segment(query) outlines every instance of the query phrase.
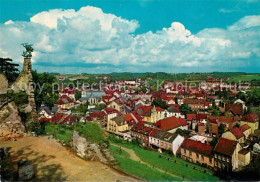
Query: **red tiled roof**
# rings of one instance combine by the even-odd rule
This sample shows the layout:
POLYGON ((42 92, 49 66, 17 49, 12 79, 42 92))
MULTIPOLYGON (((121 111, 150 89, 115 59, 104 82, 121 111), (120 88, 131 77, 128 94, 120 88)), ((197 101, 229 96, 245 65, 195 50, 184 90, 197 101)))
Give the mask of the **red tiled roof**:
POLYGON ((74 103, 74 102, 71 98, 66 95, 62 95, 59 99, 56 104, 59 105, 61 105, 69 103, 74 103))
POLYGON ((153 129, 149 136, 153 136, 157 133, 158 129, 153 129))
POLYGON ((136 126, 135 124, 131 130, 133 131, 147 135, 149 135, 153 129, 154 128, 147 127, 142 124, 136 124, 136 126))
POLYGON ((237 119, 236 117, 223 117, 213 116, 209 116, 209 118, 208 119, 212 121, 223 122, 230 123, 238 120, 237 119))
POLYGON ((181 145, 181 149, 182 148, 193 151, 193 152, 202 154, 207 155, 211 155, 213 148, 213 146, 199 142, 200 141, 196 141, 189 139, 185 139, 181 145))
POLYGON ((236 127, 232 129, 231 132, 236 138, 237 139, 239 139, 245 136, 243 134, 243 131, 240 130, 240 129, 236 127))
POLYGON ((188 121, 195 120, 196 120, 197 117, 196 114, 189 114, 185 115, 187 116, 187 118, 188 121))
POLYGON ((243 106, 239 104, 226 104, 225 107, 225 111, 231 110, 234 114, 238 115, 242 115, 243 113, 243 106))
MULTIPOLYGON (((136 108, 135 113, 136 113, 142 116, 150 116, 150 112, 153 108, 155 106, 140 106, 136 108)), ((163 111, 162 108, 159 107, 155 107, 156 111, 163 111)))
POLYGON ((174 116, 167 118, 157 121, 155 124, 156 127, 161 129, 164 130, 168 130, 180 127, 180 126, 184 126, 188 124, 187 123, 184 119, 180 118, 177 118, 174 116))
POLYGON ((253 113, 245 115, 242 119, 242 121, 255 122, 259 120, 259 118, 257 114, 253 113))
POLYGON ((238 142, 237 141, 229 140, 224 138, 220 138, 217 144, 214 149, 214 153, 215 152, 226 155, 231 156, 232 156, 233 153, 236 147, 238 142))
POLYGON ((242 132, 244 132, 249 129, 251 128, 246 124, 244 125, 243 125, 239 127, 242 132))
POLYGON ((207 114, 199 113, 201 114, 197 114, 197 119, 200 120, 207 119, 207 114))

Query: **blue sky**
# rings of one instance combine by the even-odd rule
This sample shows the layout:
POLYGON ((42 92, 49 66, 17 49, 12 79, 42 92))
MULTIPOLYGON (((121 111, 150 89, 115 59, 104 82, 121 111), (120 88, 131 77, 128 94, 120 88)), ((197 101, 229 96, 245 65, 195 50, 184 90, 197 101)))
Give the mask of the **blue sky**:
POLYGON ((33 58, 33 67, 41 72, 46 71, 69 73, 79 73, 83 72, 96 73, 119 72, 123 71, 140 72, 152 71, 179 72, 239 71, 252 72, 259 72, 260 68, 259 50, 260 20, 260 0, 224 0, 210 1, 204 0, 198 1, 177 0, 97 0, 93 1, 71 0, 0 0, 0 53, 0 57, 10 57, 18 62, 22 62, 21 53, 23 48, 19 45, 24 42, 34 43, 35 51, 33 58))

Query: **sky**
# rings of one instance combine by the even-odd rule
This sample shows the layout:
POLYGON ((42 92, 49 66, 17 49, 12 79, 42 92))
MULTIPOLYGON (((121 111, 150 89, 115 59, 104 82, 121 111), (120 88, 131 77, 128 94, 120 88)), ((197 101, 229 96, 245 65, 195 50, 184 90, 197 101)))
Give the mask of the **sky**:
POLYGON ((241 71, 251 73, 260 73, 260 0, 126 0, 96 0, 92 1, 82 0, 0 0, 0 57, 8 57, 21 64, 23 60, 21 54, 23 50, 21 43, 32 43, 34 48, 32 60, 34 69, 40 72, 80 73, 141 72, 167 72, 171 73, 190 72, 235 71, 241 71))

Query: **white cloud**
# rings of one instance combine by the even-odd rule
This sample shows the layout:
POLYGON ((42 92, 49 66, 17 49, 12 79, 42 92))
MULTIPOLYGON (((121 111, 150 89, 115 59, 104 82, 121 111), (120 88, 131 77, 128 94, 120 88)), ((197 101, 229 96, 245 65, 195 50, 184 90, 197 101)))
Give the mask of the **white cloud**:
POLYGON ((143 34, 132 34, 140 26, 136 20, 127 20, 112 14, 103 13, 101 9, 89 6, 81 8, 78 12, 72 9, 68 10, 57 9, 39 13, 33 16, 29 22, 17 22, 9 21, 0 25, 0 52, 2 56, 9 57, 19 62, 22 62, 21 52, 23 48, 20 44, 24 42, 33 43, 35 48, 34 61, 35 67, 42 71, 44 65, 50 65, 46 71, 75 72, 95 72, 99 71, 103 72, 124 71, 171 71, 169 72, 189 71, 196 67, 199 71, 220 70, 224 69, 222 64, 231 65, 237 68, 245 65, 241 61, 247 62, 251 60, 259 60, 260 54, 260 50, 259 46, 260 40, 259 34, 260 28, 260 23, 259 16, 246 16, 226 29, 212 28, 205 29, 194 35, 180 22, 173 22, 169 28, 164 28, 154 33, 150 31, 143 34))

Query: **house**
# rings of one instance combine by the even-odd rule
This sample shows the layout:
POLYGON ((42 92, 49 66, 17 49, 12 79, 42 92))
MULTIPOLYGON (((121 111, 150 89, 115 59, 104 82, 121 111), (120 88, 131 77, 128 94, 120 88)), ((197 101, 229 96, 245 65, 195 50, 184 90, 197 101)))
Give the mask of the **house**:
POLYGON ((206 125, 203 123, 198 122, 197 127, 198 125, 198 133, 201 134, 205 134, 206 129, 206 125))
POLYGON ((242 126, 246 124, 251 128, 251 134, 254 134, 256 129, 257 131, 259 128, 259 118, 257 114, 251 113, 252 114, 248 114, 243 117, 240 123, 240 126, 242 126))
POLYGON ((163 113, 163 109, 159 108, 161 107, 149 106, 138 106, 140 107, 136 108, 135 113, 136 113, 141 116, 143 121, 151 123, 154 123, 159 120, 160 117, 164 117, 163 113))
POLYGON ((108 107, 113 108, 121 112, 124 112, 124 104, 122 100, 121 99, 118 99, 114 100, 108 104, 108 107))
POLYGON ((107 116, 105 112, 103 111, 96 111, 94 112, 87 112, 86 116, 86 120, 88 121, 92 121, 98 123, 101 127, 105 127, 107 124, 107 116))
POLYGON ((129 130, 127 122, 125 120, 123 115, 119 116, 118 116, 114 118, 107 122, 107 131, 114 133, 123 132, 128 131, 129 130))
POLYGON ((154 129, 150 127, 145 126, 145 125, 140 122, 139 123, 133 126, 131 130, 131 136, 138 139, 141 142, 142 146, 147 147, 149 146, 149 136, 150 134, 154 129))
POLYGON ((180 148, 181 152, 181 158, 185 160, 187 160, 194 163, 198 163, 202 165, 205 165, 209 167, 214 167, 214 157, 212 152, 213 150, 213 146, 189 139, 184 139, 183 143, 182 143, 180 148))
POLYGON ((71 98, 75 100, 75 96, 76 90, 75 89, 65 88, 65 89, 60 91, 59 94, 61 96, 65 95, 70 97, 71 98))
POLYGON ((243 150, 239 151, 238 156, 238 167, 240 171, 243 167, 248 165, 249 164, 250 164, 251 159, 251 155, 250 151, 246 149, 241 149, 243 150))
POLYGON ((210 120, 208 121, 209 125, 209 134, 213 136, 217 136, 218 134, 218 126, 219 126, 216 120, 210 120))
POLYGON ((239 142, 240 143, 244 143, 244 137, 243 133, 240 129, 236 127, 237 128, 234 128, 230 131, 224 132, 226 133, 223 133, 221 137, 227 139, 239 142))
POLYGON ((130 113, 125 115, 124 116, 125 121, 129 124, 128 125, 130 128, 134 125, 140 122, 142 119, 140 116, 134 113, 130 113))
POLYGON ((249 139, 248 138, 251 133, 251 128, 246 124, 243 125, 238 128, 243 132, 243 133, 245 137, 245 139, 249 139))
POLYGON ((167 118, 157 121, 154 125, 156 128, 166 131, 167 131, 171 133, 175 133, 177 129, 188 130, 188 126, 187 122, 183 119, 181 118, 177 118, 174 116, 167 118))
POLYGON ((239 152, 242 148, 238 142, 236 141, 223 138, 220 138, 213 151, 214 151, 215 168, 216 168, 219 170, 234 171, 238 169, 238 154, 239 152))
POLYGON ((172 144, 174 140, 175 140, 178 135, 179 134, 168 133, 170 132, 165 132, 161 137, 159 143, 159 148, 165 150, 169 151, 172 150, 172 144))
POLYGON ((238 118, 236 117, 219 116, 218 116, 208 116, 208 120, 215 122, 214 121, 218 124, 218 126, 221 124, 225 125, 225 127, 231 130, 238 122, 238 118))
POLYGON ((241 117, 243 114, 244 113, 243 106, 242 104, 225 104, 225 115, 228 116, 237 116, 241 117))
POLYGON ((59 108, 66 109, 68 109, 74 106, 75 104, 73 100, 68 96, 66 95, 62 95, 59 99, 56 104, 59 108))
POLYGON ((156 129, 155 129, 150 133, 149 138, 149 143, 150 147, 157 148, 161 147, 159 146, 161 137, 164 135, 165 131, 156 129))
POLYGON ((177 157, 177 155, 180 151, 180 147, 184 140, 184 137, 180 135, 176 135, 178 136, 173 140, 172 145, 172 151, 175 157, 176 155, 177 157))
POLYGON ((52 116, 53 116, 51 111, 50 110, 47 106, 41 106, 39 109, 38 114, 40 119, 41 118, 52 118, 52 116))
POLYGON ((205 102, 205 100, 201 99, 188 98, 184 100, 184 104, 188 104, 191 108, 193 110, 207 109, 210 105, 211 107, 211 103, 205 102))
POLYGON ((113 118, 117 117, 118 116, 122 114, 117 110, 113 108, 104 108, 102 111, 107 115, 107 119, 108 121, 112 119, 113 118))
POLYGON ((178 118, 184 118, 184 115, 181 115, 181 113, 179 109, 179 105, 173 104, 171 104, 167 109, 168 113, 168 117, 173 116, 177 117, 178 118))

